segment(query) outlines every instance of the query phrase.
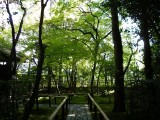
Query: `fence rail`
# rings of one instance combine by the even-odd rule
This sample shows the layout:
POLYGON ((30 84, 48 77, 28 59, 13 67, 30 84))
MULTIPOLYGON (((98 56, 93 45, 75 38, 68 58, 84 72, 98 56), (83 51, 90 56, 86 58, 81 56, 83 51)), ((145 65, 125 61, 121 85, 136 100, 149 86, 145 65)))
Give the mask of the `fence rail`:
POLYGON ((51 115, 48 120, 54 120, 55 119, 56 120, 57 119, 57 115, 61 108, 62 108, 62 120, 66 119, 65 118, 65 108, 67 112, 68 108, 68 97, 64 97, 64 99, 60 104, 54 111, 51 115), (66 104, 66 108, 65 106, 66 104))
MULTIPOLYGON (((62 109, 62 114, 61 112, 62 116, 62 120, 66 119, 65 118, 65 109, 67 112, 68 108, 68 101, 70 105, 71 101, 70 97, 72 97, 74 95, 81 95, 86 96, 84 95, 88 96, 88 104, 90 108, 90 110, 94 109, 91 107, 94 107, 95 117, 96 119, 101 120, 109 120, 109 119, 102 109, 100 107, 95 101, 89 93, 87 95, 86 93, 80 94, 72 93, 74 94, 68 94, 68 98, 67 96, 57 96, 58 97, 64 97, 64 99, 60 104, 54 111, 50 116, 48 120, 56 120, 58 115, 57 115, 60 110, 62 109), (99 110, 99 117, 98 115, 97 111, 98 112, 99 110), (69 97, 69 102, 68 100, 69 97), (66 108, 65 106, 66 104, 66 108)), ((53 96, 55 97, 55 103, 56 101, 56 96, 53 96)))
POLYGON ((102 109, 100 107, 94 100, 88 92, 88 103, 90 106, 91 111, 92 109, 92 103, 93 103, 95 115, 95 116, 98 120, 97 111, 101 112, 100 113, 99 119, 102 120, 109 120, 109 119, 102 109))

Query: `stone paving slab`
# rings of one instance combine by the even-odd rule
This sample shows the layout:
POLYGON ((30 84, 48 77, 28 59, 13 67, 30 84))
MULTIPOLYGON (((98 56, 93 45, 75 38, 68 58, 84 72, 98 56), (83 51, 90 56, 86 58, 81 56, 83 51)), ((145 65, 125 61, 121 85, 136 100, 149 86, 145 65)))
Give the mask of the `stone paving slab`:
POLYGON ((69 111, 67 117, 67 119, 65 120, 92 120, 91 112, 89 110, 89 106, 86 104, 69 104, 69 111))

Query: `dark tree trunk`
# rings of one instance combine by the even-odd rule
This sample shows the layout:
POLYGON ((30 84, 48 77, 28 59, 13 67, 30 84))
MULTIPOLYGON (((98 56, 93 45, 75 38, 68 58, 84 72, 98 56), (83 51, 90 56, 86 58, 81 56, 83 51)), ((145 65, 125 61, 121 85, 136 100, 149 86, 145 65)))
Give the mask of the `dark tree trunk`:
POLYGON ((25 107, 25 109, 23 115, 23 120, 28 120, 29 116, 31 112, 36 98, 37 98, 38 94, 39 86, 41 78, 42 68, 43 63, 44 59, 44 50, 41 50, 41 51, 38 63, 37 69, 37 73, 35 82, 32 95, 31 95, 30 99, 25 107))
POLYGON ((67 67, 66 73, 66 77, 68 85, 68 88, 71 89, 71 83, 69 79, 70 75, 69 69, 67 67))
POLYGON ((23 11, 24 12, 22 17, 20 23, 18 30, 18 31, 16 34, 14 23, 10 9, 9 5, 9 3, 10 5, 9 0, 6 0, 5 3, 6 5, 6 9, 9 16, 9 22, 11 26, 12 36, 12 47, 9 60, 7 62, 7 66, 8 70, 7 72, 8 76, 7 77, 6 76, 7 80, 11 79, 12 75, 16 75, 17 63, 16 48, 16 46, 18 42, 21 32, 23 24, 23 21, 26 14, 26 10, 23 6, 23 4, 21 0, 20 2, 20 6, 23 11))
POLYGON ((111 9, 112 21, 112 34, 114 46, 114 50, 115 64, 115 85, 114 102, 114 106, 113 111, 116 112, 123 112, 127 111, 125 109, 125 96, 124 85, 124 81, 123 64, 123 53, 122 42, 120 33, 119 28, 118 15, 117 4, 117 0, 110 0, 111 9))
POLYGON ((63 78, 62 75, 62 55, 61 58, 59 60, 59 76, 58 85, 61 90, 62 87, 63 78))
POLYGON ((94 55, 94 61, 91 75, 91 82, 90 86, 91 84, 90 88, 91 86, 91 90, 90 93, 92 97, 93 95, 93 87, 95 74, 96 70, 97 60, 97 56, 99 48, 99 42, 96 38, 95 44, 94 55))
POLYGON ((51 82, 52 76, 51 78, 52 74, 52 68, 50 67, 48 67, 48 88, 47 92, 50 93, 51 93, 51 82))
POLYGON ((57 67, 55 67, 55 75, 52 70, 52 73, 51 71, 52 76, 51 79, 52 77, 56 87, 56 91, 59 95, 60 93, 58 86, 58 83, 56 79, 56 74, 57 76, 56 72, 57 74, 56 70, 57 72, 57 67))
POLYGON ((148 24, 148 19, 147 14, 145 9, 144 11, 142 7, 142 13, 140 17, 140 23, 141 35, 140 33, 142 40, 143 38, 144 46, 144 63, 145 67, 144 71, 145 77, 147 80, 152 79, 153 79, 153 71, 151 63, 152 65, 151 50, 149 39, 148 24))
POLYGON ((100 77, 102 69, 102 65, 104 64, 100 65, 100 66, 97 79, 97 87, 96 85, 97 89, 97 96, 99 93, 99 85, 100 77))
POLYGON ((46 0, 45 5, 44 2, 45 1, 41 0, 41 12, 39 26, 39 56, 37 70, 36 78, 34 86, 32 95, 31 95, 30 99, 25 107, 25 108, 22 119, 24 120, 28 120, 29 118, 29 116, 31 112, 36 98, 37 98, 38 94, 39 86, 41 78, 42 70, 42 68, 44 60, 45 48, 42 42, 42 29, 44 14, 44 10, 47 4, 48 0, 46 0))
POLYGON ((75 59, 73 58, 72 64, 71 68, 72 67, 71 71, 69 73, 70 81, 70 83, 68 79, 68 84, 69 86, 71 91, 75 91, 77 83, 77 77, 76 79, 77 75, 77 68, 76 63, 77 63, 75 59))
POLYGON ((77 75, 77 70, 76 61, 73 57, 72 69, 72 73, 73 81, 73 88, 74 92, 76 89, 77 81, 77 77, 76 79, 77 75))
POLYGON ((96 63, 95 61, 93 67, 92 71, 91 82, 91 87, 90 85, 91 89, 91 92, 90 90, 91 93, 90 92, 91 95, 92 97, 93 95, 93 89, 94 77, 95 72, 96 68, 96 63))
POLYGON ((71 87, 70 88, 72 92, 73 90, 74 79, 73 76, 73 69, 70 74, 70 83, 71 87))
MULTIPOLYGON (((16 75, 17 67, 17 61, 16 50, 16 46, 18 42, 21 32, 23 24, 23 21, 26 14, 26 10, 23 6, 23 4, 21 0, 19 2, 20 6, 24 13, 23 13, 19 26, 18 31, 16 34, 14 23, 10 9, 9 5, 11 1, 8 0, 4 1, 4 2, 6 6, 6 9, 9 16, 9 22, 11 26, 12 36, 12 46, 9 58, 7 62, 7 69, 5 75, 6 73, 5 80, 6 81, 12 80, 12 85, 11 82, 9 82, 10 86, 13 86, 9 88, 9 85, 6 85, 6 89, 8 89, 6 92, 5 90, 6 98, 10 99, 9 98, 9 96, 11 96, 12 104, 9 108, 8 106, 5 108, 10 109, 11 106, 11 111, 10 115, 13 117, 11 117, 13 120, 16 119, 16 114, 15 97, 16 92, 15 89, 16 89, 15 86, 14 82, 12 78, 16 75)), ((11 102, 10 100, 9 102, 11 102)), ((8 117, 10 117, 9 115, 8 117)))

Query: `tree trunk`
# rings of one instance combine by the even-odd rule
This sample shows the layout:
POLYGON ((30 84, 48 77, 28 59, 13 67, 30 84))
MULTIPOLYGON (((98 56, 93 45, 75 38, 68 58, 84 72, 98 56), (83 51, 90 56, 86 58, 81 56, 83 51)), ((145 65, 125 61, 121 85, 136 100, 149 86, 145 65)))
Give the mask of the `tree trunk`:
POLYGON ((37 73, 35 82, 32 95, 31 95, 30 99, 25 107, 25 109, 23 115, 23 120, 28 120, 29 116, 31 112, 36 98, 37 98, 38 94, 39 86, 41 78, 42 68, 43 63, 44 59, 44 50, 42 51, 41 49, 41 51, 38 63, 37 69, 37 73))
POLYGON ((100 65, 100 66, 97 79, 97 87, 96 85, 97 89, 97 96, 99 93, 99 85, 100 77, 102 69, 102 65, 104 64, 100 65))
MULTIPOLYGON (((14 23, 10 9, 10 5, 9 7, 10 1, 8 0, 4 1, 4 2, 6 6, 6 9, 9 16, 9 22, 11 26, 12 38, 12 46, 10 54, 9 59, 7 62, 7 69, 5 75, 6 73, 5 80, 6 81, 12 80, 12 85, 11 82, 9 82, 12 87, 10 88, 9 89, 8 85, 5 85, 8 90, 6 92, 5 90, 6 98, 10 98, 8 97, 11 96, 12 104, 11 111, 10 115, 11 115, 13 120, 16 119, 16 115, 15 102, 15 85, 13 80, 15 80, 11 78, 16 75, 17 69, 17 61, 16 50, 16 46, 18 42, 21 32, 23 24, 23 20, 26 14, 26 10, 23 6, 23 4, 21 0, 20 2, 20 6, 24 13, 23 13, 19 26, 18 31, 16 34, 14 23), (10 93, 11 91, 11 95, 10 93)), ((9 109, 11 108, 7 106, 6 108, 9 109)))
POLYGON ((48 88, 47 92, 50 93, 51 93, 51 80, 52 76, 51 78, 52 74, 52 68, 50 67, 48 67, 48 78, 47 76, 48 80, 48 88))
POLYGON ((57 71, 57 67, 55 67, 55 75, 52 69, 52 72, 51 72, 53 80, 55 84, 56 89, 56 93, 60 94, 59 88, 58 85, 58 80, 57 82, 56 77, 57 73, 56 75, 57 71))
POLYGON ((41 0, 41 12, 40 16, 39 29, 39 56, 37 70, 36 78, 34 86, 32 95, 31 95, 30 99, 25 107, 25 108, 22 119, 24 120, 28 120, 29 116, 31 112, 36 98, 37 98, 38 94, 39 86, 41 78, 42 70, 42 68, 44 60, 45 48, 42 42, 42 28, 44 16, 44 10, 47 4, 48 0, 46 0, 45 5, 44 2, 45 1, 41 0))
POLYGON ((127 111, 125 109, 125 96, 124 85, 124 81, 123 64, 123 53, 122 42, 120 33, 119 28, 118 14, 117 5, 117 0, 110 0, 111 9, 112 21, 112 34, 114 46, 114 50, 115 64, 115 85, 114 102, 114 106, 113 111, 116 112, 123 112, 127 111))
POLYGON ((70 72, 68 68, 66 70, 66 77, 68 85, 68 88, 71 89, 71 83, 69 79, 70 75, 70 72))
POLYGON ((92 74, 91 79, 91 85, 90 83, 91 90, 90 93, 92 97, 93 95, 93 87, 95 74, 96 70, 97 60, 97 56, 99 48, 99 42, 96 38, 95 44, 94 55, 94 60, 91 76, 92 74))
POLYGON ((105 83, 105 88, 107 91, 109 101, 111 104, 111 99, 109 91, 109 87, 110 87, 108 82, 107 73, 108 75, 107 70, 105 67, 104 71, 105 83))
POLYGON ((62 55, 61 58, 59 60, 59 76, 58 85, 61 90, 63 82, 62 71, 62 55))
POLYGON ((152 62, 151 53, 151 49, 149 39, 148 24, 148 20, 146 10, 143 10, 142 8, 142 14, 140 18, 140 22, 141 36, 142 40, 143 38, 144 46, 144 63, 145 67, 144 71, 145 77, 147 80, 153 79, 153 75, 152 64, 151 66, 152 62))
POLYGON ((73 81, 73 89, 75 92, 77 83, 77 77, 76 79, 77 75, 77 70, 76 61, 73 57, 72 69, 73 81))

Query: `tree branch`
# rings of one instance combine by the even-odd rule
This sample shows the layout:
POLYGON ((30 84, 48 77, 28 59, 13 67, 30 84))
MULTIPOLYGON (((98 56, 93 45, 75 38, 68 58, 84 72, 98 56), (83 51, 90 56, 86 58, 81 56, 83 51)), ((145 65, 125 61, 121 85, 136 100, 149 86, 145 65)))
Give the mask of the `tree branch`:
POLYGON ((109 36, 112 32, 111 30, 110 32, 105 35, 102 39, 104 39, 109 36))
MULTIPOLYGON (((86 43, 82 40, 83 41, 79 41, 81 42, 88 47, 90 51, 92 51, 91 47, 86 43)), ((78 40, 80 39, 75 38, 71 38, 71 39, 78 40)))
POLYGON ((98 29, 99 27, 100 20, 99 17, 93 14, 92 10, 89 4, 86 5, 89 7, 89 11, 85 11, 83 8, 78 8, 82 13, 85 13, 85 14, 91 14, 92 17, 94 18, 94 23, 92 24, 91 22, 87 21, 86 19, 84 20, 87 24, 89 24, 91 27, 95 32, 96 33, 96 37, 95 37, 97 39, 97 37, 99 36, 98 29), (95 19, 97 19, 97 25, 95 21, 95 19), (95 24, 96 24, 96 25, 95 24), (96 26, 96 27, 95 27, 96 26))
MULTIPOLYGON (((128 69, 133 55, 138 51, 138 46, 137 48, 134 53, 131 45, 129 45, 130 48, 132 53, 131 54, 128 61, 127 65, 124 70, 123 72, 124 76, 125 74, 128 69)), ((136 44, 138 45, 138 41, 139 42, 138 40, 136 44)), ((129 43, 128 42, 128 44, 129 44, 129 43)))
POLYGON ((87 34, 91 35, 91 37, 95 40, 96 39, 93 34, 92 32, 86 32, 80 29, 70 29, 72 30, 76 30, 80 32, 84 35, 88 35, 87 34))
POLYGON ((16 38, 16 45, 18 41, 22 30, 23 21, 26 14, 26 7, 25 9, 21 0, 20 1, 21 8, 24 12, 20 23, 18 32, 16 38))
POLYGON ((45 5, 46 6, 49 0, 46 0, 45 5))
POLYGON ((12 15, 10 11, 9 5, 9 1, 7 1, 9 0, 5 1, 5 3, 8 15, 9 15, 9 21, 11 26, 12 34, 12 39, 15 44, 15 30, 13 20, 12 15))
POLYGON ((134 53, 132 53, 129 58, 129 60, 126 67, 123 72, 124 76, 129 67, 133 54, 134 53))

